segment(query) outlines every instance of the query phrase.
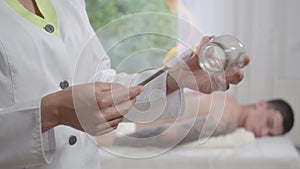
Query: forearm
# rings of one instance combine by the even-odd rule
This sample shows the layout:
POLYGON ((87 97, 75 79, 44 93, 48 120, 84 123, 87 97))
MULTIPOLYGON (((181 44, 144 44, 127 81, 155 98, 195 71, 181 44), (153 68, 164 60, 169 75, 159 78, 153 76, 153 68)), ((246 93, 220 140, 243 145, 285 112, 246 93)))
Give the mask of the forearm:
POLYGON ((195 90, 200 90, 198 84, 199 79, 203 79, 199 81, 201 81, 204 80, 205 76, 205 74, 203 74, 196 76, 192 70, 185 64, 177 64, 176 66, 168 68, 167 83, 167 94, 169 94, 183 88, 189 88, 195 90))
POLYGON ((232 122, 222 119, 218 124, 216 119, 207 121, 207 116, 198 116, 195 120, 195 118, 187 120, 182 121, 174 124, 168 123, 170 124, 159 125, 147 128, 130 135, 127 137, 122 137, 115 139, 114 144, 112 145, 124 146, 128 146, 139 147, 148 146, 165 147, 174 146, 187 143, 203 138, 227 134, 232 132, 236 129, 232 122))
POLYGON ((54 108, 52 107, 51 109, 52 102, 51 104, 51 100, 49 100, 49 97, 45 96, 47 97, 42 98, 41 103, 41 123, 42 133, 43 133, 53 128, 58 125, 58 113, 52 113, 54 108))
POLYGON ((160 126, 155 126, 147 128, 129 135, 120 137, 114 139, 113 144, 115 146, 127 146, 134 147, 153 146, 161 146, 161 141, 165 136, 166 135, 162 133, 168 128, 167 125, 158 125, 160 126))
POLYGON ((168 72, 169 72, 167 76, 167 84, 166 82, 167 90, 167 95, 176 91, 180 89, 180 88, 177 82, 173 76, 171 75, 174 74, 173 71, 174 73, 176 68, 172 68, 174 69, 169 69, 168 72))
POLYGON ((128 146, 139 147, 148 146, 165 147, 174 145, 187 143, 198 139, 203 125, 205 121, 205 117, 198 117, 197 119, 187 120, 173 124, 170 123, 162 125, 159 125, 147 128, 132 134, 127 137, 116 138, 113 145, 124 146, 128 146))

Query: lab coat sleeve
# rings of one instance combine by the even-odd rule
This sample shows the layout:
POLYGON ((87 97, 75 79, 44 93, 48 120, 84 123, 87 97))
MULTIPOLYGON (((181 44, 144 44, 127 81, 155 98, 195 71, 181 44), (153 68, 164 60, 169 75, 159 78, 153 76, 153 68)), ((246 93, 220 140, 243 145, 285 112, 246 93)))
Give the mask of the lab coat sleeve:
MULTIPOLYGON (((96 35, 93 35, 87 42, 81 53, 76 65, 76 69, 74 77, 74 83, 83 83, 87 81, 94 82, 98 81, 105 82, 112 82, 119 83, 126 86, 134 86, 146 79, 158 70, 147 71, 142 73, 136 74, 129 74, 123 73, 117 74, 114 70, 110 68, 110 61, 104 50, 100 41, 96 35), (88 80, 86 74, 91 75, 88 80)), ((183 113, 184 109, 184 101, 183 92, 180 90, 174 92, 166 96, 166 88, 167 72, 166 72, 146 85, 142 93, 138 96, 137 101, 135 106, 130 113, 126 115, 127 119, 135 121, 147 121, 156 119, 175 118, 183 113)))
POLYGON ((28 167, 38 165, 47 164, 51 163, 55 149, 55 145, 54 130, 51 130, 43 134, 42 135, 41 128, 40 98, 36 100, 19 103, 13 106, 0 109, 0 122, 1 126, 0 131, 0 168, 17 168, 28 167))

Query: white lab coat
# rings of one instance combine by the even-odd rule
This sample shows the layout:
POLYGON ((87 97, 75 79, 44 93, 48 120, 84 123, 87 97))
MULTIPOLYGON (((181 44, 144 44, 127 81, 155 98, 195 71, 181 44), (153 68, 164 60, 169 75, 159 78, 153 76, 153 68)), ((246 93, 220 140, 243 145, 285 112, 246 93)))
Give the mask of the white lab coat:
MULTIPOLYGON (((84 0, 51 0, 58 18, 59 26, 58 31, 60 35, 56 36, 47 32, 15 13, 4 1, 0 1, 0 22, 1 26, 0 31, 0 169, 13 168, 68 169, 99 169, 100 165, 97 146, 87 134, 66 126, 60 126, 43 134, 41 132, 40 101, 43 96, 61 90, 60 86, 60 82, 66 80, 71 85, 79 83, 87 82, 91 80, 117 82, 126 85, 134 85, 146 78, 149 73, 145 73, 140 75, 130 75, 122 74, 116 75, 114 71, 110 69, 110 63, 102 48, 99 48, 99 41, 89 41, 95 43, 87 48, 87 58, 83 59, 79 57, 80 51, 89 38, 93 36, 94 32, 90 25, 86 14, 84 0), (80 64, 76 67, 83 68, 93 68, 93 63, 99 63, 96 74, 92 69, 78 72, 75 68, 76 63, 86 62, 86 64, 80 64), (68 143, 71 136, 75 136, 77 140, 73 146, 68 143), (87 74, 83 76, 84 73, 92 73, 92 75, 87 74)), ((166 116, 167 112, 178 114, 178 110, 183 110, 183 105, 181 92, 175 92, 167 97, 167 101, 164 109, 165 113, 161 116, 166 116)), ((149 93, 155 89, 160 89, 163 93, 165 90, 166 73, 146 87, 139 99, 145 99, 149 93)), ((132 120, 136 116, 134 111, 129 116, 132 120)), ((138 117, 143 118, 145 114, 138 117)), ((143 108, 141 104, 139 110, 143 108)))

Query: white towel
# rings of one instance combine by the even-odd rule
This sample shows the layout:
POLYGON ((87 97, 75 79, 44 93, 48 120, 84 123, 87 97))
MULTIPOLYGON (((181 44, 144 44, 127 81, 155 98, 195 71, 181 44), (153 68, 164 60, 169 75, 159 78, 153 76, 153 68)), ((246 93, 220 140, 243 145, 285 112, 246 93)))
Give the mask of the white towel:
POLYGON ((255 137, 253 133, 245 130, 244 128, 240 128, 236 130, 235 131, 235 132, 225 135, 207 138, 205 138, 186 144, 182 145, 182 147, 193 148, 228 148, 239 147, 247 145, 254 142, 255 141, 255 137))

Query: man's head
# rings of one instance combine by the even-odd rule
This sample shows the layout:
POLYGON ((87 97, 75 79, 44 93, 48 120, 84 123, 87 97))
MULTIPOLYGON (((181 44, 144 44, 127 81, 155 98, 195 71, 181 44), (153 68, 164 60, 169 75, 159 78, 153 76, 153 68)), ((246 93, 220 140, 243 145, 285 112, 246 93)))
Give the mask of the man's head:
POLYGON ((294 123, 294 118, 293 111, 290 105, 286 102, 280 99, 275 99, 277 100, 261 101, 252 106, 251 107, 247 117, 245 121, 245 128, 250 131, 254 133, 256 137, 260 137, 270 135, 270 136, 275 135, 281 135, 286 133, 290 131, 294 123))

